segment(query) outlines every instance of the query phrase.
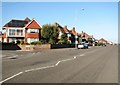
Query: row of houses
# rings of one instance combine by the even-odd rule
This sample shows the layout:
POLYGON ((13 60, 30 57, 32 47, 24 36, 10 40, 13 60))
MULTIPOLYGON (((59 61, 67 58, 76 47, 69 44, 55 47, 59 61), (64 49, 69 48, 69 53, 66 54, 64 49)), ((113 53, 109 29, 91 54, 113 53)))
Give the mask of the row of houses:
MULTIPOLYGON (((15 43, 19 42, 23 40, 25 44, 26 43, 30 43, 35 41, 39 41, 42 38, 41 33, 42 25, 38 23, 36 19, 33 18, 31 21, 27 16, 24 20, 17 20, 13 19, 9 21, 9 22, 4 25, 2 29, 5 31, 3 35, 2 36, 2 42, 8 43, 15 42, 15 43)), ((91 43, 95 42, 95 38, 93 36, 89 35, 86 33, 82 31, 81 33, 76 32, 75 27, 74 27, 70 30, 66 27, 68 26, 63 26, 59 25, 56 21, 54 24, 56 27, 57 25, 57 27, 59 31, 58 41, 60 39, 62 34, 65 33, 67 34, 67 38, 70 43, 78 44, 78 43, 86 41, 90 43, 91 43)))

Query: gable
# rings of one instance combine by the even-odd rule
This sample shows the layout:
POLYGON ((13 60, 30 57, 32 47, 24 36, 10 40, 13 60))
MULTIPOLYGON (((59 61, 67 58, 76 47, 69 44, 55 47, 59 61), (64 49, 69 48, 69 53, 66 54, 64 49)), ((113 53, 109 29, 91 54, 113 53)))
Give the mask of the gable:
POLYGON ((26 28, 38 28, 38 29, 42 27, 34 20, 32 21, 28 24, 26 28))

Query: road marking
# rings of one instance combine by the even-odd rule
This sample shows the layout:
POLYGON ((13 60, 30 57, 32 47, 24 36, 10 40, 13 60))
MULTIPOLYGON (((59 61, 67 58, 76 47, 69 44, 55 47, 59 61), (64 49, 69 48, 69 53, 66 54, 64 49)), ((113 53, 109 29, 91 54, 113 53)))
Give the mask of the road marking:
POLYGON ((17 55, 10 57, 6 57, 9 58, 17 58, 19 56, 17 55))
POLYGON ((2 81, 0 81, 0 84, 2 84, 2 83, 11 79, 23 73, 24 72, 20 72, 16 74, 2 81))
POLYGON ((20 75, 21 74, 33 71, 45 69, 55 67, 59 65, 61 61, 62 62, 73 60, 77 58, 75 55, 74 57, 69 59, 63 60, 58 61, 55 65, 48 66, 39 68, 32 69, 26 70, 22 72, 20 72, 6 79, 2 81, 0 81, 0 84, 2 84, 2 83, 7 81, 15 77, 20 75))
POLYGON ((74 60, 74 58, 70 58, 72 59, 61 60, 61 62, 70 61, 70 60, 74 60))
POLYGON ((72 58, 76 59, 78 57, 75 56, 72 58))
POLYGON ((78 56, 85 56, 85 54, 81 54, 78 56))
POLYGON ((59 61, 54 65, 58 66, 58 64, 62 61, 59 61))
MULTIPOLYGON (((22 72, 20 72, 10 77, 5 79, 5 80, 0 81, 0 84, 2 84, 2 83, 7 81, 11 79, 24 73, 33 71, 45 69, 55 67, 59 65, 61 61, 62 62, 73 60, 77 58, 77 56, 86 56, 84 55, 86 54, 95 52, 97 50, 93 50, 95 51, 87 52, 84 54, 81 54, 77 55, 70 59, 62 60, 59 61, 54 65, 44 67, 32 69, 26 70, 22 72)), ((12 57, 11 58, 15 57, 14 58, 18 56, 18 55, 12 57)), ((31 53, 34 54, 36 53, 31 53)), ((10 57, 9 57, 9 58, 10 58, 10 57)))
POLYGON ((49 66, 38 68, 27 70, 23 71, 25 72, 28 72, 33 71, 40 70, 48 68, 55 67, 55 65, 50 65, 52 66, 49 66))
MULTIPOLYGON (((2 83, 7 81, 15 77, 20 75, 21 74, 33 71, 45 69, 55 67, 57 66, 62 62, 73 60, 77 58, 77 56, 75 56, 72 58, 58 61, 55 65, 53 65, 44 67, 32 69, 26 70, 22 72, 20 72, 2 81, 0 81, 0 84, 2 84, 2 83)), ((82 56, 84 55, 82 54, 81 54, 82 56)), ((80 56, 80 55, 79 54, 79 56, 80 56)))

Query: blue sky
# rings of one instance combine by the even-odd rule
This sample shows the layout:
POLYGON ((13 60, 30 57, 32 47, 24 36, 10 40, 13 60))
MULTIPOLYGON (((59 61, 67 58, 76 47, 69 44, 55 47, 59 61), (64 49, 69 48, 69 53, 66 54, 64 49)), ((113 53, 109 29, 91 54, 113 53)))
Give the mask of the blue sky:
POLYGON ((72 29, 72 27, 75 27, 77 32, 81 33, 81 31, 84 31, 91 35, 92 35, 96 38, 104 38, 111 41, 116 42, 118 41, 118 3, 116 2, 71 2, 73 3, 69 2, 3 2, 2 5, 2 26, 6 23, 12 19, 24 19, 25 17, 29 17, 30 19, 34 18, 42 25, 49 23, 52 24, 55 22, 58 22, 61 26, 67 25, 68 29, 72 29), (85 10, 82 10, 83 9, 85 10))

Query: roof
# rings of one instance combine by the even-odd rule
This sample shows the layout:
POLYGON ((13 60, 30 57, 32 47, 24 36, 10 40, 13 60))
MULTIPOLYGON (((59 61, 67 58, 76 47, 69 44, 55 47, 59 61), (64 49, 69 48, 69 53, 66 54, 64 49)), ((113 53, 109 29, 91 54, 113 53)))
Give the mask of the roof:
POLYGON ((28 22, 29 21, 19 20, 11 20, 11 21, 4 25, 3 27, 24 27, 28 22))
POLYGON ((81 37, 93 38, 94 37, 90 35, 85 32, 82 31, 82 33, 80 33, 81 37))
POLYGON ((26 24, 28 24, 28 22, 32 21, 28 18, 25 18, 25 20, 17 20, 13 19, 3 26, 3 28, 6 27, 25 27, 26 24))
POLYGON ((70 33, 68 29, 67 30, 67 26, 64 26, 63 29, 65 33, 70 33))
POLYGON ((38 28, 38 29, 42 27, 35 19, 33 19, 24 27, 27 28, 38 28))
POLYGON ((59 33, 60 32, 65 33, 64 29, 60 26, 58 26, 59 33))
POLYGON ((26 16, 25 21, 26 21, 30 22, 31 20, 27 17, 26 16))
POLYGON ((13 19, 3 26, 3 28, 12 27, 19 27, 32 28, 41 28, 42 26, 34 19, 30 20, 27 16, 25 19, 26 20, 15 20, 13 19))
POLYGON ((76 32, 74 27, 70 30, 69 31, 70 33, 77 36, 80 36, 79 33, 76 32))
POLYGON ((106 42, 108 41, 102 38, 98 41, 100 41, 106 42))

